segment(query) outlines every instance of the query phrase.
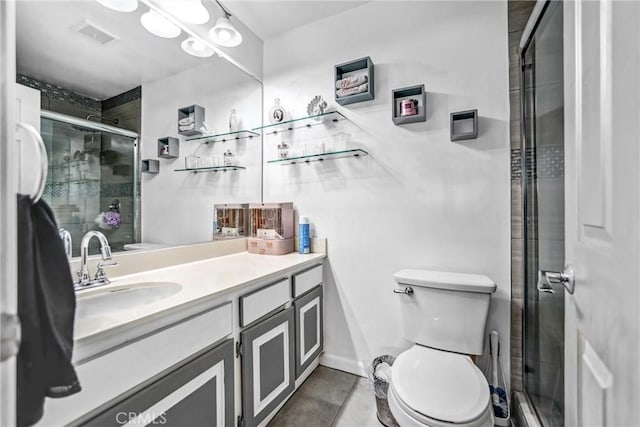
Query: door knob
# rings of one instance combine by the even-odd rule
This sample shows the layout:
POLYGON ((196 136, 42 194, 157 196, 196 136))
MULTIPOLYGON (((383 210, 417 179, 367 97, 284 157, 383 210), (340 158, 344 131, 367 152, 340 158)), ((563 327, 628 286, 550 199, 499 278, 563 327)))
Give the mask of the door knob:
POLYGON ((538 276, 537 287, 538 291, 545 293, 556 293, 551 284, 562 284, 570 295, 574 293, 575 285, 574 271, 571 265, 567 265, 562 272, 556 272, 540 270, 538 272, 538 276))

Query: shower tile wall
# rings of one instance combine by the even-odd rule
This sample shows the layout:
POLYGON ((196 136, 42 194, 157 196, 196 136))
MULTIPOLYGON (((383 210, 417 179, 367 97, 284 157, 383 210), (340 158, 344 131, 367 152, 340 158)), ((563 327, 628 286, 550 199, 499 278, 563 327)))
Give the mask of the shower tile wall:
POLYGON ((521 105, 519 58, 519 44, 523 31, 536 1, 509 0, 508 5, 509 75, 511 121, 510 125, 511 145, 511 230, 511 284, 512 288, 511 311, 511 383, 512 391, 523 391, 523 316, 524 294, 523 223, 521 184, 522 171, 521 162, 522 156, 521 149, 520 116, 521 105))
POLYGON ((102 112, 102 104, 100 100, 78 94, 70 90, 54 84, 39 80, 23 75, 17 75, 16 82, 40 91, 41 93, 41 108, 45 110, 52 111, 85 119, 90 114, 94 114, 100 116, 102 112))

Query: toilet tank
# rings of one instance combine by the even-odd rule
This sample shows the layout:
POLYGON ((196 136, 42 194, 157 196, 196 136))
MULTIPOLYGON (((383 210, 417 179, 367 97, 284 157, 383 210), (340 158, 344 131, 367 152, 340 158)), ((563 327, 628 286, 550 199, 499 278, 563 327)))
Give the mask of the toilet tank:
POLYGON ((413 293, 397 294, 400 302, 404 337, 415 343, 438 349, 467 354, 482 354, 485 328, 489 310, 491 294, 496 291, 496 285, 489 277, 482 275, 411 269, 404 269, 395 273, 394 277, 398 287, 395 291, 401 291, 406 288, 411 288, 413 293))

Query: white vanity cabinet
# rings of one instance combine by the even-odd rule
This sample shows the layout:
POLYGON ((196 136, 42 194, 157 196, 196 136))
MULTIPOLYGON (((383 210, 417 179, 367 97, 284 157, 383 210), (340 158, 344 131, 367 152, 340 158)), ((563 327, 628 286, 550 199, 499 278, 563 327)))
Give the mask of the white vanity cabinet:
POLYGON ((240 335, 240 346, 242 377, 242 413, 240 426, 251 427, 265 424, 279 407, 287 400, 304 379, 303 374, 318 358, 323 349, 322 326, 322 264, 291 274, 291 279, 285 278, 241 296, 239 301, 240 315, 240 326, 244 328, 240 335))
MULTIPOLYGON (((233 334, 233 314, 231 301, 206 309, 172 324, 157 329, 122 345, 94 355, 87 359, 76 363, 76 370, 82 386, 81 392, 63 399, 46 399, 44 417, 35 425, 45 427, 69 425, 81 425, 89 421, 98 414, 135 396, 134 392, 138 392, 178 369, 193 357, 233 334)), ((112 424, 107 423, 101 425, 122 425, 113 420, 112 424)), ((174 379, 185 378, 181 374, 174 379)))
POLYGON ((139 426, 146 425, 162 425, 168 427, 201 426, 221 427, 232 426, 234 421, 234 340, 230 338, 199 355, 147 387, 127 398, 123 401, 85 423, 86 427, 97 427, 131 425, 139 426))
MULTIPOLYGON (((76 342, 74 365, 82 386, 82 392, 63 399, 46 399, 44 418, 35 426, 87 426, 91 427, 137 425, 254 427, 266 425, 319 363, 323 345, 322 334, 322 258, 302 257, 295 253, 293 261, 282 262, 287 258, 276 257, 268 274, 230 283, 226 288, 219 287, 208 294, 199 294, 192 302, 149 313, 149 317, 121 324, 92 335, 86 334, 76 342)), ((255 261, 253 256, 238 256, 244 266, 255 261)), ((190 288, 185 284, 186 292, 201 292, 201 285, 190 288)), ((203 274, 211 287, 221 285, 203 274)), ((231 260, 226 258, 220 268, 227 268, 231 260)), ((228 276, 229 270, 215 270, 212 274, 222 271, 228 276)), ((177 274, 172 280, 180 281, 177 274)))

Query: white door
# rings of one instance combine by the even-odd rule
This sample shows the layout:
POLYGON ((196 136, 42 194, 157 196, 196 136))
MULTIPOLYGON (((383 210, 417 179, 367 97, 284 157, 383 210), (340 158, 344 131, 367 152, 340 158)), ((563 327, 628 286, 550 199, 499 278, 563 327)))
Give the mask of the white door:
POLYGON ((639 426, 640 420, 640 149, 640 1, 594 1, 564 1, 565 138, 565 248, 566 262, 575 268, 575 293, 565 297, 565 420, 567 426, 639 426))
MULTIPOLYGON (((16 269, 17 265, 16 232, 17 155, 16 145, 14 141, 16 123, 15 110, 16 105, 15 90, 15 3, 11 1, 0 1, 0 311, 2 315, 0 322, 3 331, 2 338, 2 353, 7 356, 13 353, 15 345, 13 332, 9 326, 17 311, 17 286, 16 269)), ((0 426, 15 426, 15 357, 11 356, 0 362, 0 426)))

